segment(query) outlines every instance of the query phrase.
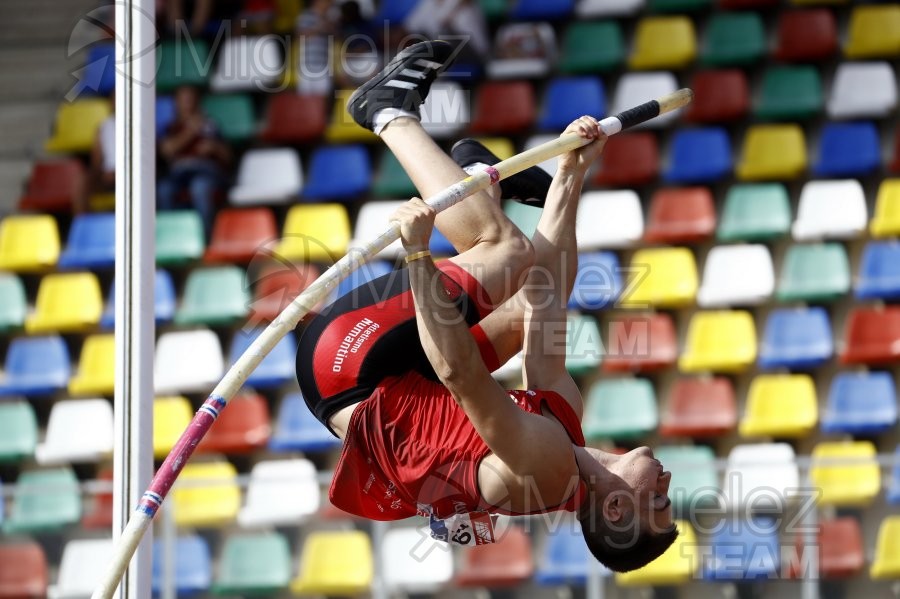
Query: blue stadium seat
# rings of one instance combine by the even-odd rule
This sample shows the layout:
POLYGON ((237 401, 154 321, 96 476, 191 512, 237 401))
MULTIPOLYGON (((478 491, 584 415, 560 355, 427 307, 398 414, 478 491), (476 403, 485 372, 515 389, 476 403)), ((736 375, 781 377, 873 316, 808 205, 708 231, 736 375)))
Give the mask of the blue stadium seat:
POLYGON ((617 255, 612 251, 579 253, 577 270, 573 291, 568 304, 569 309, 593 310, 605 308, 615 302, 622 290, 621 271, 617 255))
POLYGON ((436 228, 434 228, 431 237, 429 247, 432 253, 437 256, 452 256, 457 254, 456 250, 450 241, 436 228))
POLYGON ((730 141, 725 128, 716 127, 678 130, 675 134, 670 149, 670 165, 665 175, 666 182, 675 183, 702 183, 716 181, 730 174, 734 168, 730 141))
POLYGON ((777 524, 775 519, 767 516, 751 517, 747 520, 741 519, 737 520, 729 519, 715 528, 710 538, 711 546, 702 567, 703 579, 711 581, 736 580, 751 580, 773 578, 777 576, 781 559, 777 524))
POLYGON ((830 388, 827 405, 821 419, 821 428, 824 433, 833 433, 866 436, 876 435, 891 429, 895 426, 898 416, 895 387, 892 376, 888 372, 874 371, 872 372, 841 372, 834 377, 830 388))
POLYGON ((542 111, 537 124, 539 129, 557 133, 562 131, 574 120, 584 115, 590 115, 599 119, 606 114, 605 92, 602 81, 596 77, 564 77, 551 80, 544 94, 542 111))
POLYGON ((871 241, 865 245, 860 264, 855 291, 856 299, 878 299, 891 300, 900 298, 900 244, 895 241, 871 241))
POLYGON ((380 8, 378 12, 372 20, 373 24, 381 27, 384 21, 388 21, 394 24, 401 24, 415 7, 419 0, 383 0, 380 4, 380 8))
MULTIPOLYGON (((293 334, 289 333, 281 339, 253 372, 247 378, 246 385, 253 388, 260 389, 276 388, 294 379, 296 363, 296 342, 293 334)), ((231 343, 229 355, 229 364, 234 364, 259 335, 261 329, 255 329, 248 332, 240 330, 235 333, 231 343)))
MULTIPOLYGON (((548 586, 559 586, 563 585, 584 586, 587 580, 591 563, 595 561, 586 544, 583 535, 571 521, 561 521, 547 536, 543 554, 534 578, 538 584, 548 586)), ((601 565, 596 565, 602 575, 608 575, 609 571, 601 565)))
MULTIPOLYGON (((174 566, 174 581, 178 597, 187 597, 200 594, 208 590, 212 580, 212 563, 209 546, 201 536, 195 534, 179 537, 175 540, 174 557, 171 562, 174 566)), ((152 575, 152 592, 155 597, 159 597, 162 593, 163 588, 164 544, 162 539, 157 538, 153 546, 152 575)))
POLYGON ((0 386, 0 396, 21 395, 31 396, 52 394, 67 387, 71 373, 70 357, 65 343, 61 337, 52 334, 52 336, 17 338, 11 341, 7 350, 4 368, 5 372, 5 379, 0 386))
POLYGON ((85 92, 94 92, 101 95, 107 95, 115 89, 115 44, 111 42, 93 45, 88 52, 85 65, 85 71, 79 84, 83 86, 85 92))
POLYGON ((97 213, 76 216, 72 223, 66 246, 59 259, 58 266, 62 269, 87 269, 108 268, 115 265, 115 215, 111 213, 97 213))
POLYGON ((785 368, 792 369, 804 369, 815 368, 830 359, 833 353, 833 345, 831 328, 827 312, 822 306, 805 308, 772 310, 768 317, 759 354, 759 367, 765 369, 785 368))
MULTIPOLYGON (((155 320, 157 325, 170 322, 174 316, 177 300, 174 284, 170 275, 166 270, 157 269, 155 275, 155 285, 154 310, 155 320)), ((110 286, 106 307, 100 321, 100 326, 105 329, 113 329, 115 322, 115 280, 110 286)))
POLYGON ((364 146, 356 144, 340 146, 323 146, 314 151, 306 184, 302 193, 305 198, 316 201, 321 200, 352 199, 368 191, 372 176, 369 156, 364 146))
POLYGON ((159 95, 156 99, 156 107, 155 118, 157 137, 163 136, 169 127, 174 121, 176 117, 176 113, 174 97, 169 95, 159 95))
POLYGON ((315 417, 310 411, 300 393, 292 393, 283 397, 279 408, 273 432, 269 442, 269 449, 278 452, 326 452, 340 447, 342 441, 330 433, 315 417))
POLYGON ((362 285, 374 279, 390 273, 393 269, 390 263, 382 260, 374 260, 364 264, 358 269, 354 271, 346 278, 339 283, 335 297, 340 297, 362 285))
POLYGON ((572 12, 575 4, 574 0, 519 0, 512 9, 510 15, 510 20, 515 21, 540 20, 555 20, 567 18, 572 12))
POLYGON ((822 177, 855 177, 869 174, 880 168, 881 153, 879 136, 875 125, 870 122, 857 122, 855 123, 829 123, 824 125, 820 134, 818 162, 814 169, 814 175, 822 177))
POLYGON ((898 446, 895 453, 895 464, 891 472, 890 481, 886 493, 887 502, 892 505, 900 505, 900 444, 898 446))

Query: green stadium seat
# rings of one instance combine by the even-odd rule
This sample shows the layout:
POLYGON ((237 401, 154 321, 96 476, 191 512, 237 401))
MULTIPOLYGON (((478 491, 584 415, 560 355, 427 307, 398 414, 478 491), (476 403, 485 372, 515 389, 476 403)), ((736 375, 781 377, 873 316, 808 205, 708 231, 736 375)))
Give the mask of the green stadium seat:
POLYGON ((805 301, 809 302, 837 300, 850 290, 851 280, 849 263, 846 251, 841 243, 824 243, 808 245, 794 245, 789 247, 785 255, 776 291, 776 297, 782 301, 805 301))
POLYGON ((558 65, 560 72, 570 74, 590 74, 610 71, 619 67, 625 59, 625 45, 620 25, 615 21, 597 21, 595 22, 573 22, 568 28, 562 41, 561 56, 558 65))
POLYGON ((706 43, 702 52, 701 59, 704 64, 718 66, 745 65, 751 64, 762 58, 766 51, 766 36, 763 21, 757 13, 749 12, 722 12, 714 14, 709 20, 706 29, 706 43))
POLYGON ((769 120, 805 120, 813 117, 821 111, 824 103, 822 85, 818 70, 812 66, 777 66, 766 70, 760 85, 760 98, 753 112, 757 118, 769 120))
POLYGON ((218 575, 212 584, 212 591, 219 595, 267 595, 280 592, 288 586, 291 576, 291 553, 287 540, 278 532, 261 532, 261 533, 232 536, 226 539, 219 562, 218 575))
POLYGON ((790 230, 792 219, 790 201, 787 190, 782 183, 760 183, 758 184, 737 184, 730 187, 726 195, 716 235, 719 241, 757 241, 770 239, 787 234, 790 230))
POLYGON ((250 302, 250 296, 244 282, 244 270, 235 266, 221 266, 194 270, 188 276, 185 286, 182 303, 175 315, 175 323, 180 324, 198 324, 217 325, 231 323, 245 316, 250 302))
POLYGON ((256 125, 252 98, 248 95, 242 94, 221 94, 207 96, 202 99, 202 107, 207 116, 217 124, 221 135, 227 142, 244 142, 256 134, 256 125))
POLYGON ((169 92, 181 85, 203 86, 206 82, 208 69, 213 64, 209 58, 209 49, 207 43, 201 39, 194 38, 187 40, 181 40, 165 41, 160 44, 157 54, 157 61, 158 67, 156 81, 158 92, 169 92))
POLYGON ((684 446, 662 446, 654 449, 654 457, 660 461, 666 469, 672 472, 672 483, 669 489, 669 496, 676 511, 684 511, 701 506, 715 505, 717 500, 718 476, 714 463, 715 455, 709 446, 684 446))
POLYGON ((375 196, 385 198, 408 198, 418 195, 418 191, 412 181, 391 151, 386 149, 382 154, 381 162, 373 183, 372 191, 375 196))
POLYGON ((510 200, 503 203, 503 209, 506 216, 529 238, 533 236, 536 230, 541 214, 541 209, 510 200))
POLYGON ((596 369, 600 365, 603 348, 601 335, 596 321, 592 316, 575 313, 570 313, 567 320, 566 339, 566 345, 567 355, 565 364, 568 372, 574 376, 586 374, 596 369))
POLYGON ((583 427, 587 439, 633 439, 653 431, 657 425, 658 419, 657 402, 653 384, 647 379, 630 378, 600 379, 589 389, 583 427))
POLYGON ((3 524, 3 531, 8 534, 46 532, 58 530, 80 522, 82 508, 82 501, 77 479, 73 470, 69 466, 51 469, 25 471, 18 477, 9 516, 3 524))
POLYGON ((203 223, 198 212, 191 210, 180 210, 178 211, 162 211, 157 213, 155 234, 156 252, 156 262, 160 265, 177 265, 196 260, 203 256, 205 249, 205 241, 203 223))
POLYGON ((28 458, 33 455, 37 443, 38 433, 37 419, 33 408, 27 401, 13 400, 0 403, 0 463, 17 462, 28 458))
POLYGON ((478 3, 487 20, 492 21, 496 21, 503 18, 507 12, 507 0, 479 0, 478 3))
POLYGON ((7 332, 19 329, 23 326, 27 310, 27 300, 24 286, 20 278, 12 274, 0 273, 0 332, 7 332))

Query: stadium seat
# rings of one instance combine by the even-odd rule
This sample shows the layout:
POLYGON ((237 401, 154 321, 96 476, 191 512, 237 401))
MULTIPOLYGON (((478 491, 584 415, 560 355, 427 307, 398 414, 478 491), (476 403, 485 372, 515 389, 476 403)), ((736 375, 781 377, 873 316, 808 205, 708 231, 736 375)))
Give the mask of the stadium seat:
POLYGON ((616 190, 612 191, 595 191, 584 193, 581 197, 579 218, 576 224, 576 233, 579 251, 607 248, 627 247, 637 242, 642 238, 644 224, 640 201, 637 193, 632 190, 616 190))
POLYGON ((728 455, 723 487, 726 507, 736 508, 752 506, 757 510, 784 508, 784 504, 794 498, 800 486, 799 470, 793 448, 788 443, 760 443, 734 446, 728 455))
POLYGON ((773 263, 768 248, 761 244, 722 245, 713 247, 706 256, 701 286, 697 293, 697 304, 702 307, 716 307, 734 305, 755 305, 765 302, 771 295, 775 287, 773 263))
POLYGON ((812 448, 809 476, 812 486, 822 491, 817 500, 821 506, 853 507, 866 506, 879 494, 881 487, 881 475, 880 468, 876 460, 877 454, 875 446, 869 441, 838 441, 834 442, 820 442, 812 448))
POLYGON ((826 363, 833 355, 832 334, 827 312, 821 307, 810 307, 806 308, 787 308, 772 310, 768 315, 759 354, 759 367, 763 369, 774 369, 783 368, 804 370, 818 367, 826 363))
POLYGON ((4 367, 4 375, 0 389, 0 396, 22 395, 31 396, 52 394, 59 390, 65 389, 69 381, 70 371, 70 362, 68 350, 65 343, 61 337, 53 335, 42 337, 23 337, 12 339, 7 349, 4 367))
POLYGON ((724 11, 714 13, 707 23, 705 33, 705 44, 701 53, 701 59, 704 64, 715 66, 743 66, 753 64, 762 58, 766 52, 766 35, 763 22, 759 14, 754 12, 730 12, 724 11))
POLYGON ((731 145, 726 129, 719 127, 709 127, 705 128, 683 129, 676 131, 672 139, 669 156, 669 166, 665 174, 665 180, 670 183, 682 184, 715 182, 731 175, 733 168, 731 145))
POLYGON ((157 340, 154 367, 154 387, 157 394, 204 392, 209 392, 222 376, 224 369, 222 351, 217 335, 212 331, 203 329, 190 331, 171 331, 162 333, 157 340))
POLYGON ((310 162, 310 168, 306 184, 302 194, 304 198, 315 201, 328 200, 350 200, 367 192, 369 187, 371 178, 369 158, 366 149, 360 145, 346 145, 344 146, 324 146, 314 150, 310 162))
MULTIPOLYGON (((852 515, 817 521, 817 532, 813 546, 818 555, 818 574, 824 579, 845 579, 854 577, 861 572, 865 564, 865 556, 862 533, 858 519, 852 515)), ((805 542, 804 535, 798 535, 796 543, 796 554, 788 558, 788 569, 787 576, 796 580, 813 573, 804 570, 809 567, 809 560, 805 559, 805 542)))
POLYGON ((756 359, 757 350, 755 326, 752 316, 747 311, 707 311, 695 313, 690 319, 685 347, 679 359, 679 367, 682 371, 691 373, 708 371, 721 372, 741 372, 748 368, 756 359))
POLYGON ((182 396, 162 396, 154 398, 153 407, 153 449, 154 457, 158 459, 164 458, 171 450, 181 435, 189 425, 193 416, 192 407, 188 399, 182 396))
POLYGON ((850 289, 850 267, 846 251, 843 245, 839 243, 806 244, 790 245, 785 253, 775 296, 781 301, 807 301, 811 302, 836 300, 844 296, 850 289))
MULTIPOLYGON (((656 72, 625 72, 618 81, 609 114, 616 114, 648 101, 674 92, 679 86, 673 73, 665 71, 656 72)), ((642 127, 659 128, 668 126, 674 122, 682 111, 677 110, 654 118, 642 125, 642 127)))
POLYGON ((245 285, 245 271, 237 266, 218 266, 196 269, 190 272, 186 281, 181 304, 175 314, 175 323, 181 325, 202 324, 212 326, 230 324, 246 316, 250 297, 245 285))
POLYGON ((301 551, 298 577, 290 582, 291 593, 305 595, 356 595, 368 592, 374 576, 374 560, 370 539, 363 531, 312 531, 306 538, 301 551))
POLYGON ((340 447, 341 441, 329 432, 327 428, 318 421, 310 411, 299 393, 289 393, 282 398, 269 445, 270 450, 276 452, 294 452, 313 453, 326 452, 340 447))
POLYGON ((683 377, 675 380, 670 388, 668 399, 662 412, 659 429, 660 434, 667 436, 712 437, 723 435, 734 429, 737 422, 737 409, 734 389, 730 380, 725 377, 683 377))
POLYGON ((422 531, 416 528, 406 526, 387 530, 381 542, 380 554, 393 556, 390 560, 385 560, 382 573, 387 592, 400 595, 429 594, 437 592, 453 577, 453 554, 444 543, 423 537, 422 531))
POLYGON ((212 591, 220 595, 267 595, 274 594, 286 589, 291 577, 291 551, 286 538, 276 531, 251 533, 233 534, 226 537, 218 562, 217 574, 213 582, 212 591))
POLYGON ((21 539, 3 542, 0 546, 0 597, 7 599, 27 599, 47 596, 48 584, 48 568, 47 559, 44 551, 40 544, 32 540, 21 539))
POLYGON ((651 197, 647 223, 644 236, 645 240, 652 243, 668 243, 675 244, 699 242, 711 237, 716 227, 716 217, 713 197, 709 188, 697 186, 680 188, 660 188, 651 197))
MULTIPOLYGON (((406 203, 406 200, 380 200, 376 201, 368 201, 362 204, 356 218, 353 236, 350 242, 350 247, 361 247, 385 231, 389 224, 389 219, 400 206, 406 203)), ((401 243, 398 239, 376 254, 375 258, 379 260, 388 260, 392 261, 407 254, 401 243)))
POLYGON ((799 438, 806 436, 815 428, 818 417, 818 408, 815 385, 811 377, 805 374, 760 374, 752 379, 747 395, 745 413, 739 424, 740 436, 747 437, 799 438))
POLYGON ((503 209, 504 213, 511 222, 516 225, 523 234, 530 239, 534 236, 542 211, 539 207, 530 206, 511 200, 503 201, 503 209))
POLYGON ((373 182, 372 189, 373 195, 383 198, 406 198, 415 196, 419 192, 394 155, 389 149, 385 149, 382 153, 381 161, 373 182))
POLYGON ((871 236, 879 238, 897 236, 900 232, 900 179, 883 179, 879 186, 875 206, 875 214, 869 225, 871 236))
POLYGON ((509 14, 511 20, 520 21, 547 20, 551 21, 556 20, 565 19, 570 16, 574 8, 575 0, 517 0, 512 7, 509 14))
POLYGON ((699 70, 693 76, 691 85, 694 92, 694 98, 686 110, 685 117, 686 121, 701 123, 725 123, 743 119, 749 110, 750 98, 746 75, 739 69, 731 69, 699 70))
POLYGON ((222 46, 218 50, 216 68, 210 77, 209 86, 212 91, 218 93, 241 91, 250 92, 273 91, 277 88, 279 78, 283 72, 284 59, 280 47, 282 42, 274 36, 244 36, 226 37, 222 46))
POLYGON ((872 372, 838 372, 832 380, 827 403, 822 418, 821 428, 823 433, 847 434, 857 436, 870 437, 893 429, 898 419, 898 412, 895 387, 892 376, 886 372, 876 371, 872 372))
POLYGON ((781 562, 781 547, 778 536, 778 520, 769 516, 745 516, 738 519, 730 520, 729 525, 716 527, 711 536, 710 554, 705 559, 702 568, 703 578, 708 581, 769 579, 778 576, 781 562))
POLYGON ((633 15, 642 9, 646 0, 579 0, 576 9, 576 15, 584 19, 588 19, 596 17, 607 17, 633 15))
POLYGON ((760 86, 759 98, 754 109, 754 115, 760 120, 807 120, 821 112, 824 103, 821 79, 817 67, 805 66, 774 66, 767 69, 764 74, 760 86))
POLYGON ((616 20, 586 22, 582 21, 572 21, 567 28, 561 44, 561 56, 557 66, 560 72, 568 74, 593 74, 615 70, 623 63, 625 56, 625 45, 621 28, 616 20))
MULTIPOLYGON (((289 332, 281 338, 257 367, 249 375, 244 384, 256 389, 273 389, 295 379, 296 357, 297 345, 293 334, 289 332)), ((235 332, 232 338, 229 354, 229 363, 234 364, 245 352, 253 341, 261 334, 263 329, 243 329, 235 332)))
POLYGON ((249 390, 243 390, 227 403, 227 408, 220 413, 215 425, 197 446, 197 453, 220 453, 230 455, 246 455, 265 447, 271 434, 271 424, 268 406, 265 398, 257 393, 249 390))
POLYGON ((89 269, 94 270, 113 267, 115 263, 115 215, 111 213, 90 214, 78 215, 73 219, 66 246, 58 260, 58 267, 62 269, 89 269))
POLYGON ((184 467, 170 494, 170 506, 175 507, 172 511, 176 525, 180 527, 215 528, 225 526, 234 520, 240 507, 241 493, 237 481, 237 472, 234 466, 222 458, 214 461, 200 462, 191 462, 184 467))
POLYGON ((776 49, 773 56, 782 61, 797 62, 816 62, 831 58, 838 49, 838 36, 836 20, 833 12, 827 8, 811 8, 809 9, 793 9, 781 11, 778 17, 776 49))
POLYGON ((97 462, 112 455, 113 445, 113 413, 111 403, 105 399, 86 399, 82 400, 65 400, 56 402, 51 410, 44 442, 36 447, 35 456, 39 464, 53 464, 85 462, 97 462))
POLYGON ((113 494, 112 490, 113 474, 112 466, 102 466, 95 479, 111 486, 109 491, 100 491, 89 494, 80 523, 81 528, 88 530, 109 530, 113 525, 113 494))
POLYGON ((494 40, 492 54, 486 66, 486 72, 489 80, 544 78, 549 74, 557 55, 556 32, 548 22, 524 23, 504 23, 498 27, 494 40))
MULTIPOLYGON (((154 288, 154 313, 156 324, 158 325, 170 322, 174 316, 176 305, 176 294, 174 284, 171 277, 167 271, 158 268, 155 273, 154 288)), ((105 309, 101 317, 100 326, 104 329, 113 329, 115 322, 115 280, 110 286, 110 288, 105 309)))
POLYGON ((645 313, 639 314, 631 313, 617 316, 609 321, 603 369, 608 372, 646 372, 664 369, 676 363, 678 351, 675 327, 671 316, 666 313, 645 313))
POLYGON ((56 599, 79 599, 90 596, 99 585, 105 573, 109 563, 113 560, 115 553, 112 539, 106 538, 97 539, 74 539, 67 541, 63 549, 53 594, 56 599))
POLYGON ((900 504, 900 444, 894 452, 894 466, 891 468, 889 485, 886 494, 886 500, 889 505, 896 505, 900 504))
POLYGON ((93 335, 86 337, 81 351, 77 373, 70 381, 68 387, 69 393, 76 396, 93 395, 103 395, 112 396, 114 390, 115 374, 115 346, 114 335, 109 334, 93 335))
POLYGON ((247 528, 274 526, 294 526, 305 518, 317 512, 320 504, 320 494, 315 465, 307 459, 294 459, 261 461, 256 463, 251 470, 245 503, 238 515, 238 525, 247 528))
POLYGON ((216 216, 209 245, 204 253, 204 261, 208 263, 248 263, 269 243, 279 237, 274 215, 271 209, 263 207, 255 208, 232 208, 220 210, 216 216))
POLYGON ((893 113, 898 104, 897 80, 889 62, 872 62, 866 63, 847 62, 837 64, 827 108, 829 117, 833 119, 852 118, 883 118, 893 113))
POLYGON ((866 201, 862 186, 859 181, 853 179, 810 181, 805 183, 800 195, 797 217, 792 227, 793 239, 804 241, 824 238, 843 239, 859 236, 865 229, 867 217, 866 201))
POLYGON ((896 4, 854 6, 851 12, 844 49, 845 55, 851 59, 859 59, 883 57, 888 58, 895 58, 900 55, 900 7, 896 4))
POLYGON ((208 44, 203 39, 193 36, 189 39, 165 40, 160 43, 156 56, 157 62, 156 85, 159 92, 171 92, 180 85, 205 86, 210 64, 208 44))
POLYGON ((321 95, 299 94, 289 91, 273 95, 269 101, 264 126, 260 134, 260 138, 272 144, 296 145, 316 142, 324 134, 326 127, 326 97, 321 95))
MULTIPOLYGON (((578 525, 569 517, 552 526, 546 537, 542 553, 538 563, 535 578, 536 583, 543 586, 559 586, 582 587, 586 585, 591 570, 597 562, 588 549, 578 525)), ((612 573, 601 565, 596 565, 600 575, 605 577, 612 573)))
POLYGON ((675 308, 693 305, 697 292, 698 280, 694 256, 688 248, 644 248, 638 250, 633 254, 626 284, 619 302, 622 307, 645 308, 649 306, 661 308, 675 308))
POLYGON ((603 343, 596 319, 589 315, 584 315, 576 313, 570 313, 567 318, 566 339, 566 356, 565 365, 568 372, 573 376, 581 376, 595 371, 600 364, 603 354, 603 343))
POLYGON ((867 364, 872 365, 893 363, 900 358, 900 348, 896 342, 900 335, 900 307, 891 307, 881 308, 859 306, 850 311, 845 324, 845 333, 844 352, 841 356, 841 362, 845 364, 867 364))
POLYGON ((826 123, 820 132, 819 151, 819 159, 814 169, 814 174, 821 177, 859 177, 871 174, 880 169, 881 161, 880 142, 877 130, 872 122, 862 122, 858 123, 826 123))
POLYGON ((322 204, 295 205, 289 209, 285 222, 281 239, 274 252, 284 260, 303 262, 307 261, 322 262, 330 264, 336 261, 346 253, 350 238, 350 225, 346 209, 342 204, 327 203, 322 204))
POLYGON ((324 135, 327 142, 331 144, 343 144, 370 143, 378 140, 374 133, 362 127, 355 122, 348 113, 346 105, 350 95, 350 90, 335 90, 334 95, 335 99, 332 110, 332 114, 324 135))
POLYGON ((789 180, 797 178, 805 173, 807 166, 806 144, 802 128, 795 124, 756 124, 749 127, 744 139, 741 159, 736 168, 736 174, 739 179, 747 181, 766 180, 789 180))
POLYGON ((320 270, 315 265, 293 264, 274 261, 271 265, 262 267, 253 283, 255 288, 253 302, 250 307, 248 322, 255 325, 269 322, 275 319, 287 306, 294 299, 319 276, 320 270))
MULTIPOLYGON (((357 269, 350 273, 348 277, 344 279, 339 283, 335 293, 335 297, 339 298, 360 288, 364 285, 374 280, 390 273, 395 272, 399 277, 400 271, 394 271, 392 263, 381 260, 373 260, 364 264, 357 269)), ((358 293, 364 292, 363 288, 358 293)))
POLYGON ((857 276, 855 295, 857 299, 873 299, 892 300, 900 298, 900 245, 894 241, 873 241, 866 244, 864 248, 857 276))
POLYGON ((674 542, 661 556, 642 567, 625 573, 616 573, 615 580, 617 585, 626 587, 637 586, 643 587, 650 586, 671 586, 684 584, 695 578, 699 560, 699 548, 694 530, 689 521, 674 521, 679 530, 679 535, 674 542))
POLYGON ((658 176, 660 159, 657 138, 653 132, 625 132, 609 138, 603 152, 597 162, 591 181, 594 185, 617 187, 624 187, 648 184, 654 182, 658 176))
POLYGON ((201 102, 203 111, 216 124, 223 139, 231 143, 242 143, 255 136, 257 127, 256 120, 252 98, 245 94, 216 94, 205 96, 201 102))
POLYGON ((14 274, 0 273, 0 332, 8 333, 19 330, 23 327, 28 307, 25 289, 21 279, 14 274))
MULTIPOLYGON (((212 560, 208 543, 203 537, 196 533, 177 537, 173 543, 173 556, 168 557, 174 569, 171 575, 172 582, 178 597, 188 597, 203 593, 210 588, 212 580, 212 560)), ((167 557, 165 553, 166 545, 165 541, 157 537, 153 545, 152 574, 152 590, 154 598, 164 595, 165 567, 167 557)))
POLYGON ((32 272, 45 270, 53 267, 57 262, 60 252, 60 240, 56 220, 51 215, 27 215, 21 214, 7 216, 0 223, 0 268, 16 272, 32 272))
POLYGON ((597 310, 609 306, 616 301, 622 289, 621 270, 617 256, 614 252, 579 252, 578 265, 573 290, 568 303, 568 309, 597 310))
POLYGON ((378 11, 371 20, 372 22, 380 27, 384 21, 395 22, 403 22, 415 6, 417 2, 416 0, 386 0, 381 2, 378 11))
POLYGON ((632 378, 598 379, 590 388, 587 394, 583 426, 585 437, 591 440, 602 439, 631 439, 638 438, 654 431, 658 423, 657 402, 652 382, 648 379, 632 378))
POLYGON ((87 330, 99 324, 103 308, 103 302, 97 278, 93 273, 84 272, 80 273, 48 274, 42 278, 38 290, 34 312, 25 320, 25 329, 31 334, 49 332, 78 332, 87 330))
POLYGON ((157 213, 155 230, 156 262, 160 265, 178 265, 190 262, 201 257, 205 249, 205 242, 203 224, 198 212, 191 210, 181 210, 177 211, 162 211, 157 213))
POLYGON ((792 220, 790 199, 785 185, 778 183, 757 183, 755 184, 737 184, 730 186, 726 194, 716 236, 719 241, 762 241, 779 237, 789 232, 792 220))
POLYGON ((695 59, 697 52, 696 36, 692 20, 684 15, 672 16, 654 16, 642 17, 637 23, 633 40, 633 49, 627 65, 632 69, 648 70, 655 69, 680 69, 689 66, 695 59))
POLYGON ((603 117, 606 112, 605 93, 602 81, 596 77, 584 76, 586 77, 561 77, 550 80, 544 93, 541 113, 537 120, 536 127, 541 130, 559 133, 565 129, 572 121, 584 115, 589 115, 599 119, 603 117))
POLYGON ((469 91, 463 89, 457 81, 439 80, 434 82, 424 102, 420 108, 422 126, 431 137, 438 140, 449 139, 455 140, 461 137, 460 133, 471 120, 471 108, 469 102, 469 91))
POLYGON ((96 133, 100 125, 112 112, 112 107, 110 101, 104 98, 86 98, 69 102, 65 102, 60 104, 57 110, 53 136, 45 142, 45 148, 48 152, 57 153, 88 153, 94 145, 96 133))
POLYGON ((532 85, 526 81, 488 81, 478 86, 475 98, 471 131, 478 134, 497 135, 518 134, 523 131, 530 130, 535 120, 537 111, 535 95, 532 85))
POLYGON ((86 168, 82 162, 75 158, 57 158, 59 159, 41 160, 34 163, 23 194, 19 199, 18 208, 25 211, 29 210, 45 212, 67 212, 71 210, 76 196, 82 192, 87 179, 86 168))
POLYGON ((157 95, 155 107, 155 119, 157 140, 163 136, 175 120, 176 116, 176 110, 174 98, 170 95, 157 95))
POLYGON ((526 582, 532 577, 534 569, 531 540, 523 528, 516 525, 510 525, 495 543, 472 547, 463 553, 463 560, 453 580, 454 586, 466 588, 478 587, 495 588, 514 588, 526 582))
POLYGON ((688 513, 701 506, 713 506, 718 504, 719 483, 715 463, 715 455, 711 448, 704 446, 677 445, 679 446, 661 446, 654 449, 654 457, 661 462, 666 469, 672 473, 672 483, 669 488, 669 496, 675 512, 688 513))
POLYGON ((870 567, 870 577, 876 580, 894 580, 900 577, 900 515, 889 515, 883 519, 879 527, 874 558, 870 567))
POLYGON ((18 476, 7 517, 3 522, 3 531, 7 534, 56 532, 78 523, 81 517, 82 501, 77 479, 73 470, 67 466, 57 468, 37 470, 26 470, 18 476))
POLYGON ((0 464, 15 463, 31 458, 37 445, 38 429, 37 417, 31 404, 23 400, 4 400, 0 405, 0 464))
POLYGON ((238 171, 236 185, 229 190, 229 202, 234 205, 275 204, 283 204, 291 202, 297 198, 303 185, 303 177, 300 157, 294 148, 261 148, 248 150, 242 157, 238 171))

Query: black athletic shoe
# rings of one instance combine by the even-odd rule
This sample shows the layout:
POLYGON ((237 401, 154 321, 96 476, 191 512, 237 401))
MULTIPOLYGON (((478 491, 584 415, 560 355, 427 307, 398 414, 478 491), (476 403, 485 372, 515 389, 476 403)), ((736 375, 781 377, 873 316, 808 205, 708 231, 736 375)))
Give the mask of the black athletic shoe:
MULTIPOLYGON (((513 199, 527 205, 543 207, 553 177, 538 166, 534 166, 508 178, 500 181, 501 195, 503 199, 513 199)), ((464 168, 474 163, 482 163, 493 166, 501 160, 492 153, 482 144, 474 139, 466 138, 455 143, 451 150, 451 156, 458 165, 464 168)))
POLYGON ((356 123, 370 130, 374 128, 373 119, 379 110, 392 107, 419 114, 419 107, 424 101, 435 78, 449 66, 453 52, 453 45, 441 40, 416 43, 398 53, 381 72, 359 87, 350 97, 347 103, 347 110, 356 123))

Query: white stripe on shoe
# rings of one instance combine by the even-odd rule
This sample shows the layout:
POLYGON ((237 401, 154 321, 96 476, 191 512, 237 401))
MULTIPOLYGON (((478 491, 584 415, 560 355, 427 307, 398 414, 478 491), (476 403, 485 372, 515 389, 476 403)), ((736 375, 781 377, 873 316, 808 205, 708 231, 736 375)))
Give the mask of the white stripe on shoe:
POLYGON ((427 76, 427 72, 419 71, 407 68, 400 71, 399 75, 419 79, 423 79, 427 76))
POLYGON ((394 79, 386 82, 383 85, 387 87, 395 87, 410 90, 418 88, 418 84, 412 82, 408 82, 394 79))
POLYGON ((415 62, 416 65, 424 67, 431 69, 437 70, 443 67, 443 64, 432 61, 425 59, 417 59, 415 62))

